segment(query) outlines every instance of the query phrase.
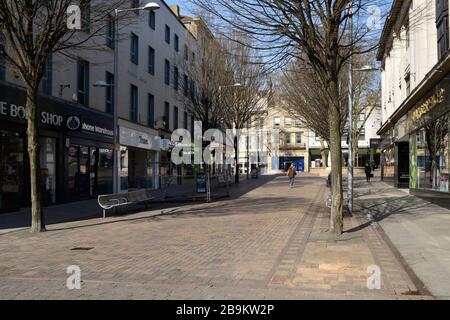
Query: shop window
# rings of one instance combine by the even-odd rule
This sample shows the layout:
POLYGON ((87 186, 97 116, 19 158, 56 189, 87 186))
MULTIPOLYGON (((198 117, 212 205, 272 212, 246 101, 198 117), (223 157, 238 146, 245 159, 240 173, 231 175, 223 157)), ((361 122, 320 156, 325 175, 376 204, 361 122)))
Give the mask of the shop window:
POLYGON ((56 201, 56 140, 53 138, 40 138, 40 155, 41 177, 41 187, 43 198, 44 204, 47 205, 54 204, 56 201))
POLYGON ((0 212, 6 212, 18 210, 21 204, 22 182, 24 162, 24 151, 23 139, 16 133, 0 130, 0 212))

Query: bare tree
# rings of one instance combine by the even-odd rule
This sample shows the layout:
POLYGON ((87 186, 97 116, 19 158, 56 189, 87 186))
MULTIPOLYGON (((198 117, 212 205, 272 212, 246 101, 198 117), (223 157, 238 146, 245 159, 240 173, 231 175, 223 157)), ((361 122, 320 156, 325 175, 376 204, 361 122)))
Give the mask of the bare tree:
POLYGON ((249 33, 257 41, 254 47, 263 50, 273 59, 269 61, 275 66, 284 65, 289 58, 294 56, 301 60, 305 60, 314 72, 319 85, 324 90, 322 95, 325 102, 325 111, 322 115, 327 115, 329 123, 329 139, 332 158, 332 190, 333 200, 329 231, 340 235, 343 231, 343 223, 342 210, 343 202, 341 145, 342 123, 342 109, 340 97, 340 78, 341 72, 348 60, 352 55, 372 50, 376 46, 369 35, 374 31, 363 23, 357 26, 351 38, 348 29, 349 16, 353 16, 362 19, 367 12, 367 5, 380 4, 383 1, 341 0, 315 0, 311 1, 283 0, 261 0, 253 1, 231 0, 193 0, 197 5, 210 12, 223 21, 242 31, 249 33), (360 44, 357 49, 354 44, 360 44))
POLYGON ((82 48, 87 49, 89 45, 89 40, 101 35, 110 20, 115 8, 125 5, 130 6, 130 2, 123 0, 102 1, 78 0, 80 1, 66 0, 51 1, 45 0, 0 0, 0 31, 3 35, 5 42, 4 47, 0 47, 0 53, 5 59, 6 63, 16 70, 20 76, 25 88, 26 96, 27 120, 27 148, 30 166, 31 201, 32 205, 32 221, 31 232, 38 232, 45 231, 44 215, 41 203, 40 180, 40 168, 37 109, 38 105, 38 92, 49 55, 56 52, 69 53, 71 49, 82 48), (81 21, 81 30, 71 29, 69 25, 76 25, 79 17, 81 21))

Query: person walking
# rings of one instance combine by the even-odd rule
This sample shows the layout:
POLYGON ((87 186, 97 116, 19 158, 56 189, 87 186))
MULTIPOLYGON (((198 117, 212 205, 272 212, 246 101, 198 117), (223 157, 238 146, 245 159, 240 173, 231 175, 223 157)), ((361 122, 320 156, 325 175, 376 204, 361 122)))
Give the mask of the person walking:
POLYGON ((292 163, 287 172, 287 176, 289 177, 290 184, 290 188, 292 188, 294 187, 295 177, 297 173, 296 170, 295 166, 292 163))
POLYGON ((367 182, 371 182, 370 181, 372 173, 372 169, 370 165, 368 164, 370 163, 366 163, 365 167, 365 171, 366 177, 367 182))

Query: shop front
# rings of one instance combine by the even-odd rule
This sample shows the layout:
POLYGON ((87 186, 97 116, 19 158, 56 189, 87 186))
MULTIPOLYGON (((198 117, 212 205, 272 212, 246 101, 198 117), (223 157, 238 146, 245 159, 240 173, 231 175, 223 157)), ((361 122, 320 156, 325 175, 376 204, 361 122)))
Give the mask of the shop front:
MULTIPOLYGON (((92 197, 105 191, 109 191, 109 165, 112 176, 112 165, 106 161, 101 161, 112 147, 112 131, 111 120, 105 115, 66 102, 62 100, 48 97, 39 97, 38 109, 40 168, 42 201, 44 206, 92 197)), ((25 94, 21 87, 0 83, 0 212, 11 212, 30 205, 30 168, 27 150, 25 94)))
POLYGON ((121 152, 120 161, 120 188, 121 192, 125 192, 129 190, 142 189, 155 189, 159 188, 159 179, 158 175, 160 142, 160 138, 150 133, 120 125, 119 131, 120 135, 121 152))
POLYGON ((450 168, 449 164, 450 134, 449 136, 450 124, 450 81, 445 79, 437 84, 432 91, 419 102, 413 109, 408 112, 409 146, 410 181, 409 186, 413 194, 420 195, 427 197, 438 198, 448 202, 450 198, 449 179, 450 168))

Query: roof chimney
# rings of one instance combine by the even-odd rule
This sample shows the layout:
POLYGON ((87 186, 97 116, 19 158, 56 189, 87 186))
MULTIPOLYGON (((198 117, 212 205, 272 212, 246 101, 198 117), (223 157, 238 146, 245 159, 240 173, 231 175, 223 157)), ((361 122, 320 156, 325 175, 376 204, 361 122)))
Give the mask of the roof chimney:
POLYGON ((177 17, 180 17, 180 9, 179 5, 171 5, 169 6, 170 8, 177 17))

